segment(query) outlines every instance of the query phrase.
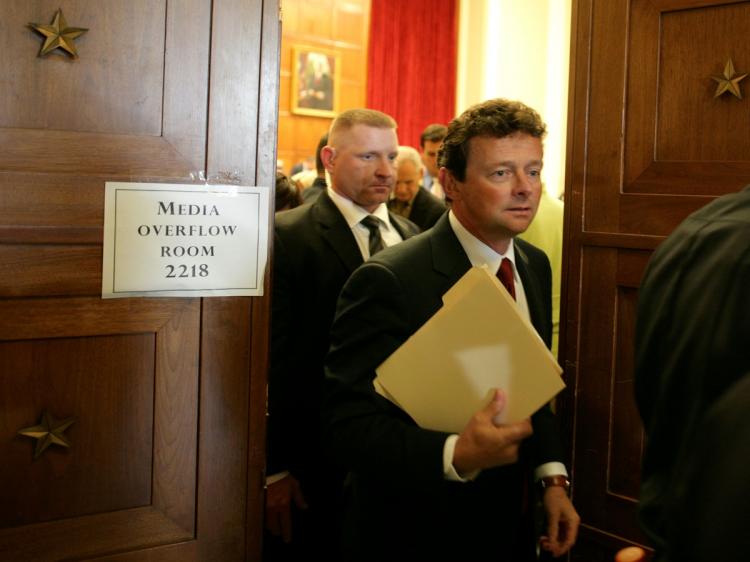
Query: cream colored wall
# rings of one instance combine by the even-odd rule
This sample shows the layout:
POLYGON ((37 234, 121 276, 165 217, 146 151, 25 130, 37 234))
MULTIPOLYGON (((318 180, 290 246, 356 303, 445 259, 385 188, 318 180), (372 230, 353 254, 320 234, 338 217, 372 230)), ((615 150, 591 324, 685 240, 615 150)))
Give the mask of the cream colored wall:
POLYGON ((571 6, 573 0, 460 0, 458 69, 456 99, 456 114, 473 104, 495 97, 518 99, 539 111, 548 126, 549 131, 545 143, 545 165, 543 175, 548 191, 556 197, 563 191, 565 166, 571 6))

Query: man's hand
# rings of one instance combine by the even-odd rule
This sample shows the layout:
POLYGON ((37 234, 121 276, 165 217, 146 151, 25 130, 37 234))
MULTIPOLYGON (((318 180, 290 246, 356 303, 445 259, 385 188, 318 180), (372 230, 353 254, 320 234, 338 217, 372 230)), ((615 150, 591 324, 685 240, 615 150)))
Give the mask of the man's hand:
POLYGON ((513 424, 498 424, 494 421, 506 405, 506 398, 503 392, 496 389, 490 403, 474 415, 457 439, 454 451, 453 465, 458 473, 464 475, 482 469, 515 463, 518 458, 518 448, 521 441, 532 434, 532 427, 529 419, 513 424))
POLYGON ((580 518, 563 488, 559 486, 550 486, 544 490, 543 502, 547 518, 547 536, 541 537, 541 545, 543 549, 551 553, 554 557, 558 557, 566 553, 575 543, 580 522, 580 518))
POLYGON ((292 525, 291 510, 292 500, 298 509, 306 509, 307 506, 298 481, 291 475, 287 476, 267 486, 265 500, 265 520, 266 528, 275 536, 281 536, 284 542, 289 543, 292 538, 292 525))

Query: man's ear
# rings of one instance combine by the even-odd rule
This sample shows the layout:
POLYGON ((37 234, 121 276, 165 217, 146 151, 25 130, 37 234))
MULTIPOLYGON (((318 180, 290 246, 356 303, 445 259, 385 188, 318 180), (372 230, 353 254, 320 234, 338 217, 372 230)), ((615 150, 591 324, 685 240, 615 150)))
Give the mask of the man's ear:
POLYGON ((320 154, 321 160, 326 170, 330 172, 333 166, 333 161, 335 157, 336 152, 334 148, 330 146, 326 145, 321 150, 320 154))
POLYGON ((446 197, 454 201, 460 199, 460 192, 461 194, 460 184, 449 170, 442 166, 439 171, 439 181, 446 195, 446 197))

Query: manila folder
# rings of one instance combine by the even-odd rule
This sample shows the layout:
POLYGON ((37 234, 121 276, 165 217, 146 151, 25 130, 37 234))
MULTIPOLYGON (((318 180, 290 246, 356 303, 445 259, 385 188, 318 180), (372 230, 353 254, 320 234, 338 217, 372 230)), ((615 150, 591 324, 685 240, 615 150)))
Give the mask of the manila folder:
POLYGON ((528 417, 550 400, 565 386, 561 378, 562 370, 531 324, 522 317, 515 302, 495 276, 484 267, 473 267, 444 295, 442 308, 379 366, 374 384, 376 390, 410 415, 420 427, 459 434, 474 413, 487 405, 493 388, 500 388, 506 393, 507 403, 497 423, 513 423, 528 417))

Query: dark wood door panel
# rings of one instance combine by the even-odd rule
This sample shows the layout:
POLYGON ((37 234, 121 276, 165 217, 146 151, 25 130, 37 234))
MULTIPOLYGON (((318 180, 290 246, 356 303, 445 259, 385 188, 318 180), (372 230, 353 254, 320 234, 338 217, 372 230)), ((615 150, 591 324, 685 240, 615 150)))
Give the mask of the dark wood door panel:
POLYGON ((12 69, 0 78, 0 169, 65 174, 98 174, 112 179, 130 177, 137 179, 173 177, 184 178, 187 172, 206 169, 206 133, 208 126, 208 92, 211 4, 205 0, 185 0, 169 3, 164 0, 106 0, 99 2, 68 2, 64 8, 68 24, 91 28, 80 39, 79 59, 74 60, 55 52, 44 58, 35 57, 42 40, 26 26, 30 21, 48 23, 59 6, 49 1, 12 3, 0 26, 0 67, 12 69))
MULTIPOLYGON (((0 297, 27 297, 37 295, 59 296, 66 295, 74 296, 93 295, 101 291, 102 250, 99 244, 79 245, 14 245, 0 243, 0 297)), ((62 238, 67 232, 62 232, 58 229, 52 232, 46 231, 47 235, 56 234, 62 238)), ((7 228, 6 236, 11 234, 7 228)))
MULTIPOLYGON (((11 227, 23 226, 28 228, 24 236, 13 240, 4 240, 5 243, 37 242, 50 227, 70 229, 98 229, 98 236, 86 240, 101 245, 102 237, 104 195, 103 184, 106 178, 98 175, 77 175, 51 172, 34 174, 0 171, 0 226, 6 231, 11 227), (30 227, 46 227, 34 230, 30 227)), ((40 169, 50 168, 50 163, 29 149, 27 157, 40 169)), ((50 238, 49 243, 77 243, 81 239, 69 239, 64 237, 50 238)), ((94 168, 88 159, 85 164, 80 164, 76 169, 94 168)), ((7 157, 11 160, 3 142, 3 150, 0 154, 0 159, 7 157)), ((4 139, 8 131, 0 129, 0 139, 4 139)), ((8 162, 7 166, 11 167, 18 164, 8 162)), ((57 162, 65 156, 57 155, 57 162)))
MULTIPOLYGON (((195 299, 121 299, 103 300, 99 298, 76 297, 72 298, 37 298, 32 301, 17 299, 0 300, 0 341, 90 336, 95 335, 116 335, 134 333, 159 333, 168 323, 178 320, 184 315, 194 315, 199 301, 195 299)), ((164 331, 163 335, 169 335, 169 331, 164 331)))
POLYGON ((36 58, 43 39, 26 26, 30 22, 49 24, 60 3, 45 1, 13 2, 4 7, 4 16, 0 26, 0 67, 13 70, 0 78, 0 127, 175 137, 184 139, 178 150, 191 158, 204 152, 206 123, 205 112, 207 91, 210 2, 195 0, 168 3, 164 0, 103 0, 99 2, 66 2, 64 13, 70 26, 89 28, 88 32, 76 40, 80 58, 75 61, 56 51, 45 58, 36 58))
POLYGON ((0 524, 2 528, 149 505, 151 501, 151 483, 155 339, 153 334, 28 340, 0 343, 0 410, 2 414, 0 448, 0 480, 4 483, 0 489, 0 524), (77 420, 64 434, 71 444, 71 449, 52 446, 37 459, 33 459, 35 440, 15 434, 19 429, 39 424, 41 411, 48 411, 58 420, 74 416, 77 420))
MULTIPOLYGON (((159 510, 152 507, 144 507, 127 510, 12 528, 0 531, 0 559, 16 562, 52 562, 74 560, 85 560, 125 551, 136 551, 130 560, 147 560, 147 556, 137 551, 151 547, 173 544, 176 551, 183 555, 196 551, 190 542, 193 538, 191 534, 159 510)), ((188 560, 197 558, 182 558, 188 560)))
MULTIPOLYGON (((711 198, 736 191, 750 182, 750 104, 727 94, 715 99, 716 83, 711 77, 721 75, 728 59, 733 58, 737 74, 750 72, 750 44, 737 39, 750 34, 750 2, 622 0, 608 2, 581 0, 577 5, 579 18, 577 51, 585 66, 574 66, 572 76, 586 92, 577 102, 576 113, 587 122, 585 128, 572 131, 572 177, 582 197, 585 211, 582 220, 583 232, 605 232, 665 237, 686 215, 703 205, 711 198)), ((749 81, 740 83, 747 95, 749 81)), ((574 196, 567 200, 575 206, 574 196)))
POLYGON ((238 560, 259 558, 262 526, 268 298, 184 299, 99 299, 105 181, 191 182, 191 173, 237 171, 248 184, 273 186, 278 82, 279 5, 275 0, 134 0, 68 0, 62 7, 48 0, 12 3, 0 22, 0 201, 0 429, 3 480, 14 483, 0 498, 0 560, 238 560), (31 21, 48 23, 59 6, 71 25, 90 28, 78 41, 80 58, 74 60, 58 53, 36 58, 42 40, 25 26, 31 21), (78 419, 69 430, 71 450, 52 449, 33 462, 33 443, 14 434, 19 428, 35 424, 44 407, 57 417, 73 415, 78 419))
POLYGON ((0 551, 12 559, 37 560, 37 553, 49 553, 49 559, 63 559, 65 551, 77 558, 195 538, 197 478, 200 301, 196 299, 127 299, 108 301, 91 298, 41 298, 0 300, 0 412, 0 455, 4 456, 0 477, 7 484, 0 492, 0 505, 4 506, 0 520, 0 551), (51 448, 34 461, 32 442, 14 434, 21 428, 37 424, 44 408, 58 418, 76 416, 76 422, 66 433, 71 442, 71 449, 51 448), (91 542, 83 538, 100 534, 102 525, 114 536, 91 542), (71 532, 81 543, 64 544, 57 542, 71 532), (23 539, 36 535, 34 542, 23 539))
POLYGON ((60 3, 46 1, 5 3, 0 47, 0 67, 14 69, 0 95, 0 127, 11 127, 160 135, 164 56, 165 0, 134 0, 127 2, 104 0, 98 2, 70 2, 63 6, 65 18, 70 26, 90 29, 75 41, 79 55, 87 62, 75 61, 58 51, 45 58, 35 58, 44 39, 26 26, 29 22, 49 24, 60 3), (137 115, 132 112, 133 106, 140 107, 137 115), (110 102, 119 98, 118 105, 110 102))
MULTIPOLYGON (((619 196, 620 217, 618 223, 613 223, 610 227, 625 233, 638 233, 641 239, 658 236, 662 239, 670 233, 685 217, 708 203, 712 198, 684 194, 683 196, 661 195, 638 195, 627 193, 619 196)), ((647 248, 645 240, 640 245, 647 248)))
POLYGON ((574 548, 571 552, 570 558, 570 562, 613 562, 616 554, 619 550, 627 546, 632 546, 632 542, 623 540, 622 538, 603 532, 599 528, 592 527, 583 523, 579 531, 578 539, 574 548))
POLYGON ((666 2, 632 1, 631 6, 630 29, 628 45, 624 175, 624 191, 632 193, 715 196, 735 191, 750 182, 750 137, 746 134, 750 126, 750 105, 728 94, 715 99, 716 83, 712 77, 722 75, 726 61, 732 58, 740 75, 750 68, 750 44, 737 38, 750 34, 750 2, 700 2, 666 2))
POLYGON ((635 542, 643 542, 634 514, 638 494, 643 435, 633 393, 633 360, 632 355, 638 285, 650 255, 649 251, 626 250, 588 247, 582 251, 581 290, 586 296, 586 304, 580 318, 580 334, 581 350, 577 367, 575 411, 574 495, 583 522, 592 527, 635 542))
MULTIPOLYGON (((95 174, 101 186, 105 179, 122 181, 130 177, 134 181, 162 178, 189 179, 189 172, 202 169, 203 159, 188 160, 172 143, 174 139, 152 136, 120 135, 63 131, 47 131, 5 128, 0 130, 0 168, 6 171, 61 175, 72 174, 77 177, 95 174)), ((42 186, 59 184, 59 177, 31 177, 42 186)))

